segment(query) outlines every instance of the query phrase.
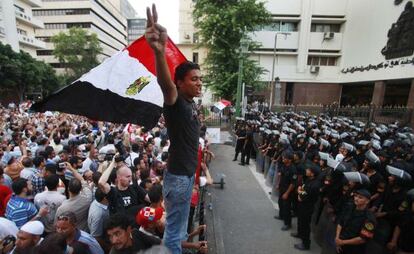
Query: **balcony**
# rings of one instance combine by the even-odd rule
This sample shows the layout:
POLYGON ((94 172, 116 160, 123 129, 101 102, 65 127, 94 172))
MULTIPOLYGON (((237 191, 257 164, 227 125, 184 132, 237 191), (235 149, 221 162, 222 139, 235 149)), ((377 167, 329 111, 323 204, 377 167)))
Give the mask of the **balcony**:
POLYGON ((26 3, 32 7, 41 7, 42 5, 42 4, 41 0, 20 0, 26 3))
POLYGON ((17 10, 15 11, 16 19, 23 23, 28 24, 26 25, 32 26, 35 28, 39 28, 43 29, 44 27, 44 26, 43 22, 35 18, 33 18, 33 16, 17 10))
MULTIPOLYGON (((299 33, 297 32, 288 32, 291 34, 287 35, 279 34, 277 37, 277 45, 276 45, 278 50, 282 49, 283 50, 296 50, 298 49, 299 41, 299 33)), ((282 32, 270 31, 258 31, 250 35, 251 39, 259 43, 261 43, 261 49, 274 49, 274 43, 275 35, 276 33, 280 33, 282 32)))
POLYGON ((342 39, 343 36, 342 33, 333 33, 315 32, 311 32, 309 49, 312 50, 320 50, 325 51, 323 50, 336 51, 341 51, 342 39))
POLYGON ((18 33, 18 37, 19 43, 24 44, 24 45, 38 49, 45 49, 46 47, 46 43, 37 39, 32 36, 25 35, 21 34, 18 33))

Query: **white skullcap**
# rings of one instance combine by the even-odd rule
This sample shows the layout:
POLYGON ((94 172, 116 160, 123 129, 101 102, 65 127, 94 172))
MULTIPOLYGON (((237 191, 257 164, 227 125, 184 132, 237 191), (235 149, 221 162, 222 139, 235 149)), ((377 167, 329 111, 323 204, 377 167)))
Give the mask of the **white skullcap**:
POLYGON ((42 235, 44 231, 44 225, 39 221, 30 221, 28 222, 22 226, 20 230, 28 233, 34 235, 42 235))

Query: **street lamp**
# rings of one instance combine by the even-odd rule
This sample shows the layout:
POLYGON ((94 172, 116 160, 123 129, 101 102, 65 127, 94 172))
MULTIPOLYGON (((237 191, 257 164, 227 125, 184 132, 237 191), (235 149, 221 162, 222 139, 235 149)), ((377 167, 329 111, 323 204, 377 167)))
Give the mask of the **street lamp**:
POLYGON ((243 77, 242 78, 243 72, 243 54, 247 53, 248 51, 249 41, 244 38, 243 37, 240 41, 239 63, 238 80, 237 86, 236 103, 236 116, 239 117, 241 116, 241 89, 243 77))
POLYGON ((284 32, 277 32, 275 33, 274 44, 273 59, 272 68, 272 72, 270 84, 271 85, 271 89, 269 105, 269 110, 271 110, 271 108, 273 105, 273 100, 274 88, 276 88, 276 92, 275 97, 277 104, 280 104, 280 87, 281 89, 280 80, 278 76, 277 78, 277 82, 275 78, 274 80, 275 63, 277 47, 277 36, 280 34, 285 36, 285 39, 288 38, 286 37, 292 33, 284 32), (275 81, 275 85, 276 87, 273 86, 273 81, 275 81))

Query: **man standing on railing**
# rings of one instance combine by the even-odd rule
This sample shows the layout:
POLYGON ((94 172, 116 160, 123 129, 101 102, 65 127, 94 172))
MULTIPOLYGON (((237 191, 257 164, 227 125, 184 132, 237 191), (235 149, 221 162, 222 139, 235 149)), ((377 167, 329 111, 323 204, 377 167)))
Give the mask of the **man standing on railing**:
POLYGON ((166 220, 166 226, 163 239, 165 245, 174 254, 182 253, 181 242, 187 239, 187 227, 192 190, 194 182, 194 175, 197 165, 197 156, 199 140, 199 132, 200 124, 198 118, 196 105, 193 100, 194 97, 200 97, 201 93, 202 82, 200 70, 198 65, 191 62, 185 62, 176 67, 174 81, 171 78, 166 59, 165 52, 166 44, 168 37, 166 29, 157 23, 158 15, 154 4, 151 11, 147 7, 147 27, 145 35, 147 41, 153 50, 155 56, 157 79, 164 96, 164 115, 168 133, 171 143, 169 150, 169 154, 167 169, 164 174, 164 182, 163 193, 166 211, 167 215, 166 220))

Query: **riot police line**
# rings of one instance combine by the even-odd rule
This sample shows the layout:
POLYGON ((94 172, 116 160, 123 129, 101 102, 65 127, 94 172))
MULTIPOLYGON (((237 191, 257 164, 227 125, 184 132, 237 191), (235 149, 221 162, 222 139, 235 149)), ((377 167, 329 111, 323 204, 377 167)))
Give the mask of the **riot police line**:
POLYGON ((251 111, 242 118, 238 118, 233 129, 237 139, 235 159, 238 153, 244 154, 249 153, 255 158, 256 170, 266 178, 266 183, 272 187, 272 194, 279 199, 279 213, 274 218, 283 220, 284 224, 281 230, 290 231, 292 236, 302 240, 300 244, 295 244, 294 248, 305 251, 310 249, 311 242, 320 246, 323 253, 414 253, 414 185, 412 179, 414 175, 414 136, 412 128, 393 123, 389 125, 363 122, 343 117, 332 117, 323 114, 316 116, 305 112, 297 113, 289 112, 279 113, 251 111), (298 228, 292 228, 291 217, 298 217, 298 228), (248 145, 250 135, 252 140, 251 150, 248 145))

